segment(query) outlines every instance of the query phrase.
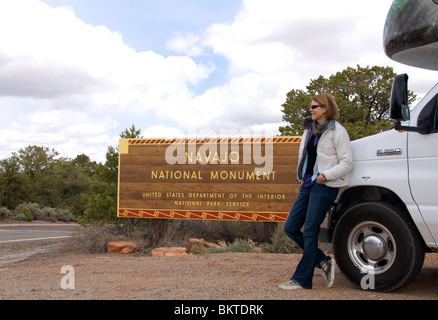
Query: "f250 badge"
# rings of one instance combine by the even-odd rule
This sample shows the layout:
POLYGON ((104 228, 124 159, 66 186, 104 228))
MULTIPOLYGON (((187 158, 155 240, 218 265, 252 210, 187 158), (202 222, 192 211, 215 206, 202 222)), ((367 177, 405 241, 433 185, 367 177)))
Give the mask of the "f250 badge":
POLYGON ((402 154, 402 149, 400 148, 387 148, 383 149, 378 149, 377 152, 377 156, 383 156, 394 155, 398 155, 402 154))

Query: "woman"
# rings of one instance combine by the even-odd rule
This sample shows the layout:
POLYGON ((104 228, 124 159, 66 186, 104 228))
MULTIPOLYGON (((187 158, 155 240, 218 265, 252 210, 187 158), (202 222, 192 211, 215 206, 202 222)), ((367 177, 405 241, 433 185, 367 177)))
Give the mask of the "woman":
POLYGON ((337 197, 339 188, 348 186, 348 174, 353 167, 351 146, 348 134, 344 127, 337 122, 339 115, 338 107, 333 97, 326 93, 322 93, 312 98, 310 109, 311 117, 305 120, 303 137, 300 147, 298 162, 298 180, 301 184, 300 192, 291 210, 284 227, 285 233, 303 249, 303 255, 290 281, 280 284, 281 289, 311 289, 315 266, 322 269, 327 287, 331 287, 334 281, 335 259, 325 255, 318 247, 318 237, 321 224, 325 217, 326 213, 337 197), (304 224, 304 232, 300 231, 304 224))

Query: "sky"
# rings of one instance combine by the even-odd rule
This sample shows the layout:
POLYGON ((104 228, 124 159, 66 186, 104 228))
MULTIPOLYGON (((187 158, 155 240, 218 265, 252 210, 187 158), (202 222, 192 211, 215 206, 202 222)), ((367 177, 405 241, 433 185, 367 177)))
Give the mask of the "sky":
POLYGON ((384 23, 392 0, 353 1, 349 0, 317 0, 309 1, 287 0, 16 0, 0 0, 0 159, 9 158, 13 152, 30 145, 53 148, 63 156, 73 158, 80 154, 87 154, 93 161, 104 162, 108 146, 117 147, 120 133, 134 124, 144 138, 192 136, 276 135, 282 123, 282 106, 291 89, 305 89, 311 80, 323 75, 327 77, 348 67, 365 66, 392 66, 396 73, 408 73, 410 77, 409 89, 423 97, 435 83, 435 72, 406 66, 392 61, 384 53, 382 41, 384 23))

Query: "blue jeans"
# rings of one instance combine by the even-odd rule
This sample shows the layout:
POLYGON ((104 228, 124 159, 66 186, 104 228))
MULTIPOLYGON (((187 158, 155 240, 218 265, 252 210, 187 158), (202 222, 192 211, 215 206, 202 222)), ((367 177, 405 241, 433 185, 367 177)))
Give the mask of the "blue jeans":
POLYGON ((301 259, 292 278, 295 281, 304 288, 311 289, 314 272, 314 267, 320 263, 329 259, 318 247, 318 238, 321 224, 324 220, 326 214, 330 207, 336 199, 339 189, 327 187, 328 186, 315 183, 311 188, 301 187, 299 194, 291 210, 284 227, 285 233, 303 249, 303 254, 301 259), (304 234, 301 230, 304 224, 304 234))

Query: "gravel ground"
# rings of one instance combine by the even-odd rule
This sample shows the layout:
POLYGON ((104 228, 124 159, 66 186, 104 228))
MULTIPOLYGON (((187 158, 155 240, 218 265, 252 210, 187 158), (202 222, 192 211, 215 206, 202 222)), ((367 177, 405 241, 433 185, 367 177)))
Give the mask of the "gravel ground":
POLYGON ((299 254, 267 254, 245 253, 201 254, 196 255, 169 257, 152 257, 148 255, 124 255, 116 253, 89 254, 65 252, 59 253, 52 242, 20 252, 17 247, 3 245, 0 249, 0 299, 10 300, 239 300, 438 300, 438 254, 427 254, 424 266, 420 275, 415 281, 405 288, 393 293, 378 293, 359 289, 348 281, 341 272, 337 269, 335 285, 330 289, 325 288, 320 271, 316 270, 313 290, 284 291, 278 288, 278 284, 289 279, 300 258, 299 254), (71 272, 61 273, 62 266, 73 266, 75 289, 62 289, 63 277, 72 276, 71 272), (30 256, 29 251, 35 253, 30 256))

